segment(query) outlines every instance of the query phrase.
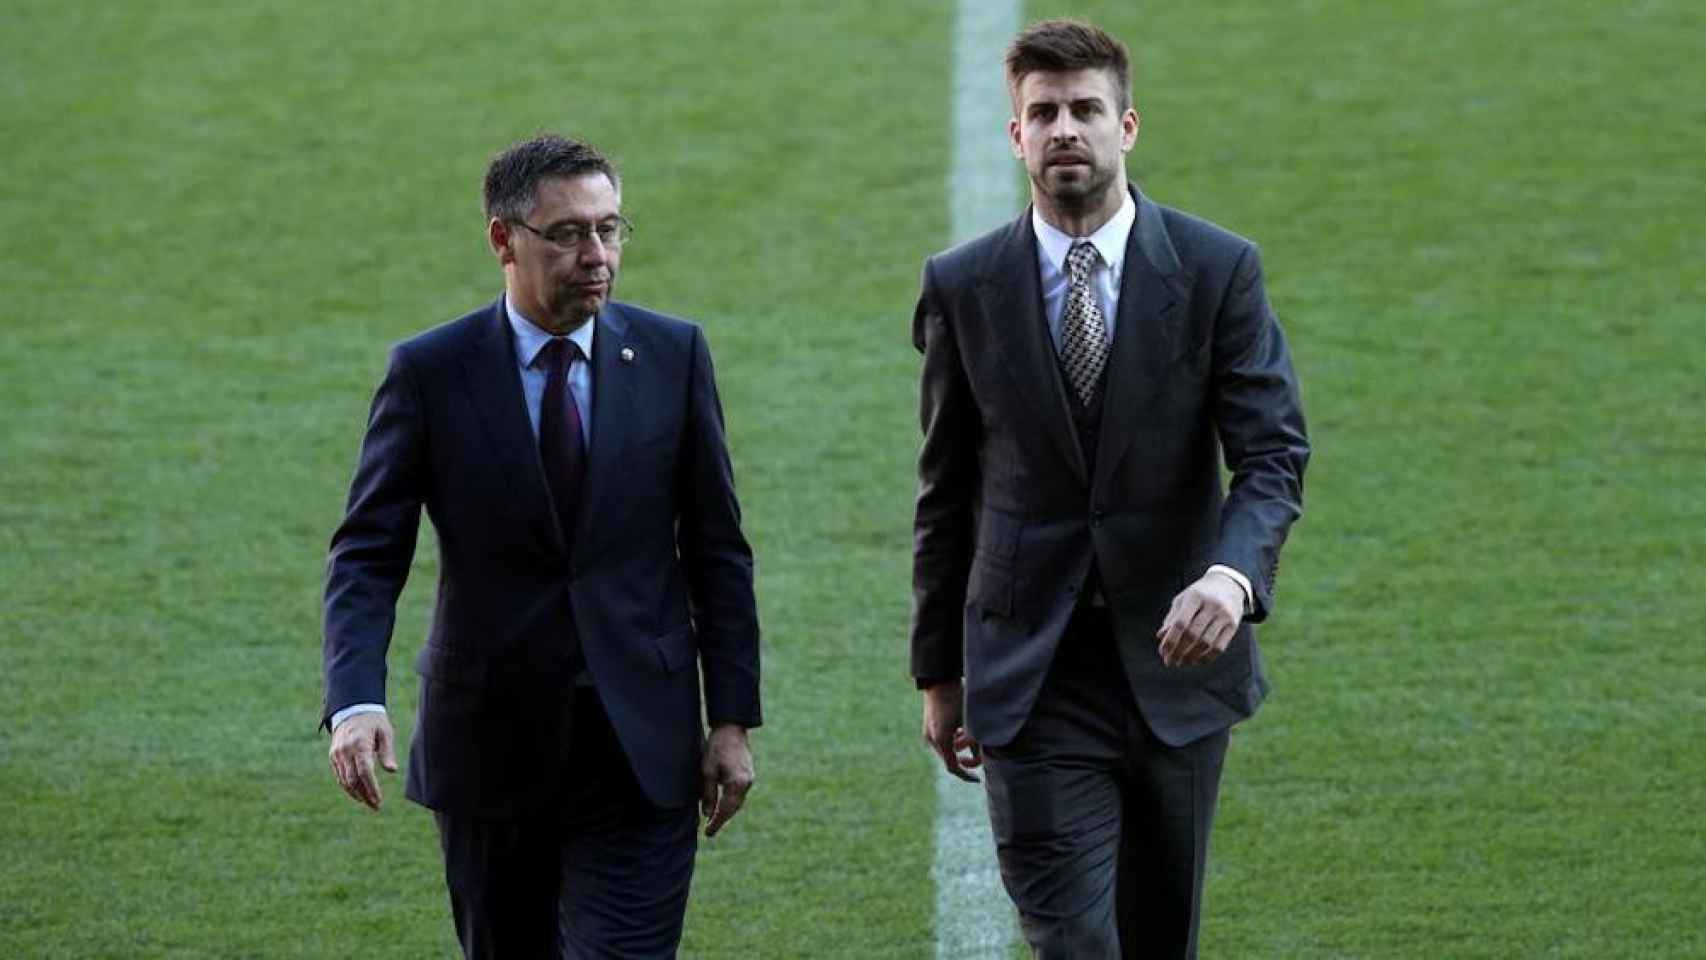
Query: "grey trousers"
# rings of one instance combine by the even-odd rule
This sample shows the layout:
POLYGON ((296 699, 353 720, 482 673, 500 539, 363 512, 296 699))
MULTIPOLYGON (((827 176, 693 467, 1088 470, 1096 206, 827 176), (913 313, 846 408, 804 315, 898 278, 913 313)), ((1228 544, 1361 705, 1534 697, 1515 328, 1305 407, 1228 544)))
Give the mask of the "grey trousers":
POLYGON ((984 749, 987 798, 1004 885, 1019 911, 1024 935, 1037 958, 1194 958, 1209 835, 1229 733, 1224 731, 1177 749, 1154 738, 1131 698, 1106 611, 1085 607, 1073 618, 1028 721, 1012 744, 984 749))

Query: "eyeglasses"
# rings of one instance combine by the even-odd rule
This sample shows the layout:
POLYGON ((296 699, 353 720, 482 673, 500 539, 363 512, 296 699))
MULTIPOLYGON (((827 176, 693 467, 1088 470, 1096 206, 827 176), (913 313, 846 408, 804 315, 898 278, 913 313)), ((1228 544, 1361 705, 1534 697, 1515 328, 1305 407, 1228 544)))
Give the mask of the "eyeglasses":
POLYGON ((632 237, 634 225, 619 213, 614 219, 609 219, 592 226, 581 224, 560 224, 545 230, 540 230, 521 220, 511 221, 553 245, 568 251, 578 251, 590 237, 596 236, 603 247, 609 249, 618 249, 632 237))

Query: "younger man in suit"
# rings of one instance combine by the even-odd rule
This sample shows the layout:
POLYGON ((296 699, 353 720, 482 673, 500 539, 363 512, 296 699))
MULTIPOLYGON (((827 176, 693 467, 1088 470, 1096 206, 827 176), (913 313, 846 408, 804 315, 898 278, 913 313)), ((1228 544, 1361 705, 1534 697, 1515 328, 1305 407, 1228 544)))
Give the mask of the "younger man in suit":
POLYGON ((1256 250, 1247 240, 1150 200, 1127 182, 1123 160, 1138 136, 1124 45, 1093 25, 1049 20, 1025 30, 1007 50, 1011 145, 1029 175, 1032 207, 1013 222, 927 261, 912 336, 923 356, 911 670, 924 694, 923 735, 949 772, 971 781, 982 766, 1003 879, 1037 957, 1194 957, 1207 843, 1230 725, 1252 714, 1268 688, 1251 625, 1269 614, 1280 546, 1301 509, 1302 477, 1309 450, 1286 341, 1265 297, 1256 250), (1233 477, 1222 493, 1222 458, 1233 477))

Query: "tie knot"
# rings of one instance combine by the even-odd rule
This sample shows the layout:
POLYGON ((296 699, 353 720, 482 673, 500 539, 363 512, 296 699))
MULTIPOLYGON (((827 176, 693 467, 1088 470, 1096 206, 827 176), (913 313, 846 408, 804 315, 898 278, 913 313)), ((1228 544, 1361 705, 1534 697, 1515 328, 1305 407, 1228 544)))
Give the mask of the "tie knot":
POLYGON ((1098 249, 1091 242, 1082 240, 1075 243, 1071 248, 1067 258, 1067 262, 1070 273, 1075 276, 1087 275, 1100 259, 1098 249))
POLYGON ((540 356, 547 370, 557 374, 565 373, 574 360, 581 356, 581 350, 578 343, 566 337, 552 337, 540 351, 540 356))

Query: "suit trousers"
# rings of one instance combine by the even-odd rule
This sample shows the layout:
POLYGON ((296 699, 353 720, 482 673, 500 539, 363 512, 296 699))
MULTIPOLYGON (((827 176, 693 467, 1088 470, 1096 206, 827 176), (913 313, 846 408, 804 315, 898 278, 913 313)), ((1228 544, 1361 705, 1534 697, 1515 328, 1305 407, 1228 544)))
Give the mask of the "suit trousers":
POLYGON ((1024 936, 1037 958, 1194 958, 1209 835, 1229 732, 1225 730, 1177 749, 1155 738, 1132 698, 1105 608, 1080 607, 1064 635, 1032 712, 1013 743, 984 749, 987 797, 1003 882, 1019 912, 1024 936))
POLYGON ((694 805, 657 809, 645 799, 593 687, 579 687, 574 692, 568 784, 561 807, 551 814, 518 821, 487 821, 436 812, 456 933, 466 960, 674 958, 680 939, 696 851, 697 815, 694 805))

